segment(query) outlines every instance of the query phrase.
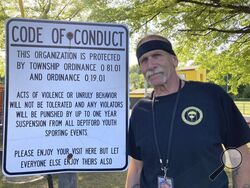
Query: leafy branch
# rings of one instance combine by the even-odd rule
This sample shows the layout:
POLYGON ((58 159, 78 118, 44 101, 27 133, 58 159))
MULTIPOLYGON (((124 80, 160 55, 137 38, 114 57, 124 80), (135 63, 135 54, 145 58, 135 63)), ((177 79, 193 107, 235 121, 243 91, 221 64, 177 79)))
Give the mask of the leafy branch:
POLYGON ((250 14, 250 6, 234 5, 232 4, 220 3, 220 0, 216 1, 213 1, 213 3, 199 2, 200 1, 190 0, 177 0, 177 3, 182 3, 180 2, 186 3, 190 3, 203 6, 218 8, 224 8, 234 10, 240 13, 245 13, 250 14))

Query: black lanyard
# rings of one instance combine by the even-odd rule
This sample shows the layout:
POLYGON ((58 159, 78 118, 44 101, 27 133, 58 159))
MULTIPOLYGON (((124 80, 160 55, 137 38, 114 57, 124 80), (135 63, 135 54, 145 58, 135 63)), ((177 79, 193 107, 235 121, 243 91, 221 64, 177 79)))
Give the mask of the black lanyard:
POLYGON ((155 144, 159 158, 160 163, 161 167, 161 169, 164 173, 164 178, 166 178, 167 172, 169 168, 170 155, 171 149, 171 145, 173 133, 173 127, 176 113, 178 104, 179 103, 179 99, 181 87, 181 82, 182 84, 181 78, 179 81, 179 85, 176 98, 174 105, 173 111, 171 119, 169 134, 168 145, 167 153, 166 158, 166 162, 165 166, 164 166, 161 153, 159 148, 159 144, 156 133, 156 129, 155 114, 155 97, 153 97, 152 106, 152 115, 153 125, 152 123, 153 128, 154 138, 155 144))

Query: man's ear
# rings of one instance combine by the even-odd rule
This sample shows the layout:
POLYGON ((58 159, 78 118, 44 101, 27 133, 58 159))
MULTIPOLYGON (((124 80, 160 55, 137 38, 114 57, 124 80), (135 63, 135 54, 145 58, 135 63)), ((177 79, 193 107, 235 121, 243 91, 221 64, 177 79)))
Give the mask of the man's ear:
POLYGON ((172 55, 172 57, 171 57, 173 61, 174 66, 177 67, 178 65, 178 58, 176 56, 172 55))

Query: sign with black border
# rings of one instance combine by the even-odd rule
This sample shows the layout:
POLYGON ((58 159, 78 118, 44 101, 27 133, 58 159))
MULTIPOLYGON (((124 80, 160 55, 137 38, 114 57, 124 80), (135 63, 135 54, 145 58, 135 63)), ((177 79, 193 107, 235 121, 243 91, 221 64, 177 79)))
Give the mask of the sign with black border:
POLYGON ((128 73, 129 35, 127 26, 116 24, 89 23, 45 20, 19 19, 10 19, 6 24, 6 62, 5 102, 3 173, 7 176, 15 176, 69 172, 96 171, 121 171, 126 169, 128 161, 126 150, 126 143, 128 123, 128 73))

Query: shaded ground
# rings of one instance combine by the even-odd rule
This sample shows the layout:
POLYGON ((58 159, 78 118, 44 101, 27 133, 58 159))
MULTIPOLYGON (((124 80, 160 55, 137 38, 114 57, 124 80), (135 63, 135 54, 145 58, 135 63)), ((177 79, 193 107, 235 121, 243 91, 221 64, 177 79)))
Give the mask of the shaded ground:
MULTIPOLYGON (((124 188, 125 184, 126 174, 126 172, 115 172, 110 173, 79 173, 78 176, 78 188, 124 188)), ((43 179, 34 182, 21 184, 8 183, 1 173, 1 177, 0 188, 48 188, 48 185, 47 180, 45 175, 43 179)), ((58 175, 53 175, 53 182, 54 188, 58 188, 58 175)), ((25 178, 20 179, 20 181, 23 181, 23 179, 29 180, 27 177, 25 178)), ((11 180, 14 181, 14 180, 15 179, 11 180)))
MULTIPOLYGON (((109 172, 103 173, 99 172, 97 173, 78 173, 78 188, 124 188, 125 184, 126 174, 126 172, 109 172)), ((6 178, 2 173, 2 152, 0 152, 0 168, 1 166, 0 175, 0 188, 48 188, 48 185, 47 176, 30 176, 26 177, 10 178, 6 178), (25 182, 30 182, 28 183, 23 183, 25 182)), ((53 182, 54 188, 58 188, 58 175, 53 175, 53 182)), ((2 127, 0 127, 0 151, 2 151, 2 127)))

